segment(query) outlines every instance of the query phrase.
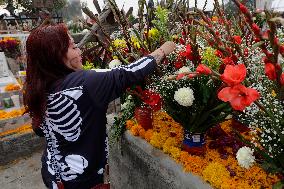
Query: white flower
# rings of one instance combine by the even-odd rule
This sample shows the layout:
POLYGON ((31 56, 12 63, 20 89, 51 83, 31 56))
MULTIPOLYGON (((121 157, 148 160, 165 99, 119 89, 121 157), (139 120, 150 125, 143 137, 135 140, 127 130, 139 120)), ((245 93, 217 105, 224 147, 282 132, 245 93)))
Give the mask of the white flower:
POLYGON ((186 87, 182 88, 181 88, 176 91, 175 90, 174 98, 179 104, 183 106, 188 107, 192 105, 195 98, 194 97, 193 90, 190 88, 188 87, 184 88, 186 87))
POLYGON ((178 70, 177 73, 177 74, 188 73, 186 72, 191 72, 189 67, 184 66, 178 70))
POLYGON ((84 34, 89 33, 89 30, 87 29, 85 29, 81 32, 84 34))
POLYGON ((116 59, 112 60, 109 64, 109 68, 111 69, 118 66, 122 64, 120 60, 116 59))
POLYGON ((236 156, 237 159, 240 166, 245 168, 248 169, 255 161, 255 157, 253 156, 253 152, 250 148, 245 146, 245 147, 240 148, 237 153, 236 156))

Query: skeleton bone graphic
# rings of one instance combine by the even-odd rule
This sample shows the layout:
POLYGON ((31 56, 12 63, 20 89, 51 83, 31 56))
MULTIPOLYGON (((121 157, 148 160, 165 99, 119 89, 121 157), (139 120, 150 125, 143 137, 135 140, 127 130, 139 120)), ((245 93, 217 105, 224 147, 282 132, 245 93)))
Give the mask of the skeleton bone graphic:
POLYGON ((79 138, 81 131, 80 125, 82 124, 82 119, 80 113, 77 106, 74 102, 76 100, 83 94, 82 92, 83 88, 81 87, 72 88, 67 90, 62 91, 48 96, 48 102, 46 114, 45 122, 50 129, 60 134, 68 141, 75 141, 79 138))
MULTIPOLYGON (((58 149, 58 141, 56 137, 55 132, 63 136, 65 140, 71 142, 75 142, 79 138, 81 131, 80 125, 82 124, 82 120, 80 112, 77 108, 77 106, 74 102, 80 98, 83 93, 83 87, 82 86, 78 87, 72 88, 52 94, 48 95, 48 100, 45 120, 44 121, 44 133, 50 136, 52 140, 52 149, 54 157, 55 157, 56 163, 60 170, 59 170, 62 180, 67 181, 73 180, 79 176, 77 175, 83 174, 84 170, 88 165, 88 161, 83 156, 74 154, 63 156, 60 153, 58 149)), ((54 175, 56 172, 52 169, 51 160, 51 154, 48 148, 47 150, 47 160, 48 170, 50 174, 54 175)))

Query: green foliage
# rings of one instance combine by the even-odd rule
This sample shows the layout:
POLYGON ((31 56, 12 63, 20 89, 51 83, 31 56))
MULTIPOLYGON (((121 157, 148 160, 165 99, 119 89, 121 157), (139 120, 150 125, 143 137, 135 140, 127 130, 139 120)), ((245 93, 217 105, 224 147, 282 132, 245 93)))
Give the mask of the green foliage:
POLYGON ((121 110, 121 114, 117 117, 115 117, 114 125, 112 126, 110 134, 110 142, 113 143, 119 140, 126 129, 126 121, 130 119, 134 116, 134 110, 136 106, 135 107, 134 99, 130 98, 127 98, 125 102, 122 106, 127 106, 125 107, 121 110))
POLYGON ((163 8, 159 6, 156 8, 155 15, 155 19, 151 21, 154 25, 159 31, 161 35, 166 40, 170 40, 170 35, 168 29, 168 19, 169 12, 168 10, 163 8))
POLYGON ((215 54, 215 50, 213 48, 209 47, 207 47, 204 51, 202 55, 202 63, 206 65, 212 69, 216 71, 219 69, 220 63, 219 59, 215 54))
POLYGON ((90 61, 86 61, 86 62, 83 66, 84 71, 85 70, 88 70, 95 69, 95 68, 94 64, 89 62, 90 61))

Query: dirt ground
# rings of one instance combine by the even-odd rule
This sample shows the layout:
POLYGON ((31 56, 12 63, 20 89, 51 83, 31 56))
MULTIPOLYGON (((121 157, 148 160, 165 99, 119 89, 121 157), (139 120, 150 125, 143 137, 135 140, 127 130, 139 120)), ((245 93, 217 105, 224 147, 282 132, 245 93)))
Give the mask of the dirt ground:
POLYGON ((17 160, 10 164, 5 166, 0 166, 0 188, 3 189, 46 189, 42 181, 41 174, 41 162, 40 160, 42 152, 36 152, 32 154, 30 155, 32 156, 22 158, 17 160))

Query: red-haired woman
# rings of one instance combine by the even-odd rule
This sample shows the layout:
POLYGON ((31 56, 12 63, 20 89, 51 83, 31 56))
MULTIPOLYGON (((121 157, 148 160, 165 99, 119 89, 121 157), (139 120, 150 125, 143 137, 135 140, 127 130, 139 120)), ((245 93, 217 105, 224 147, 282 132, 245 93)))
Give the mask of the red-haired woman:
POLYGON ((37 134, 45 136, 47 144, 42 159, 42 174, 44 183, 50 188, 83 189, 88 189, 103 182, 103 173, 106 162, 106 112, 109 102, 120 96, 126 88, 143 80, 145 76, 152 73, 157 65, 165 55, 167 55, 175 49, 175 44, 171 42, 167 42, 154 52, 127 66, 122 66, 106 72, 86 71, 82 70, 81 52, 76 46, 72 38, 64 25, 49 25, 40 27, 31 32, 26 44, 27 54, 27 75, 24 98, 24 103, 33 121, 33 127, 37 134))

